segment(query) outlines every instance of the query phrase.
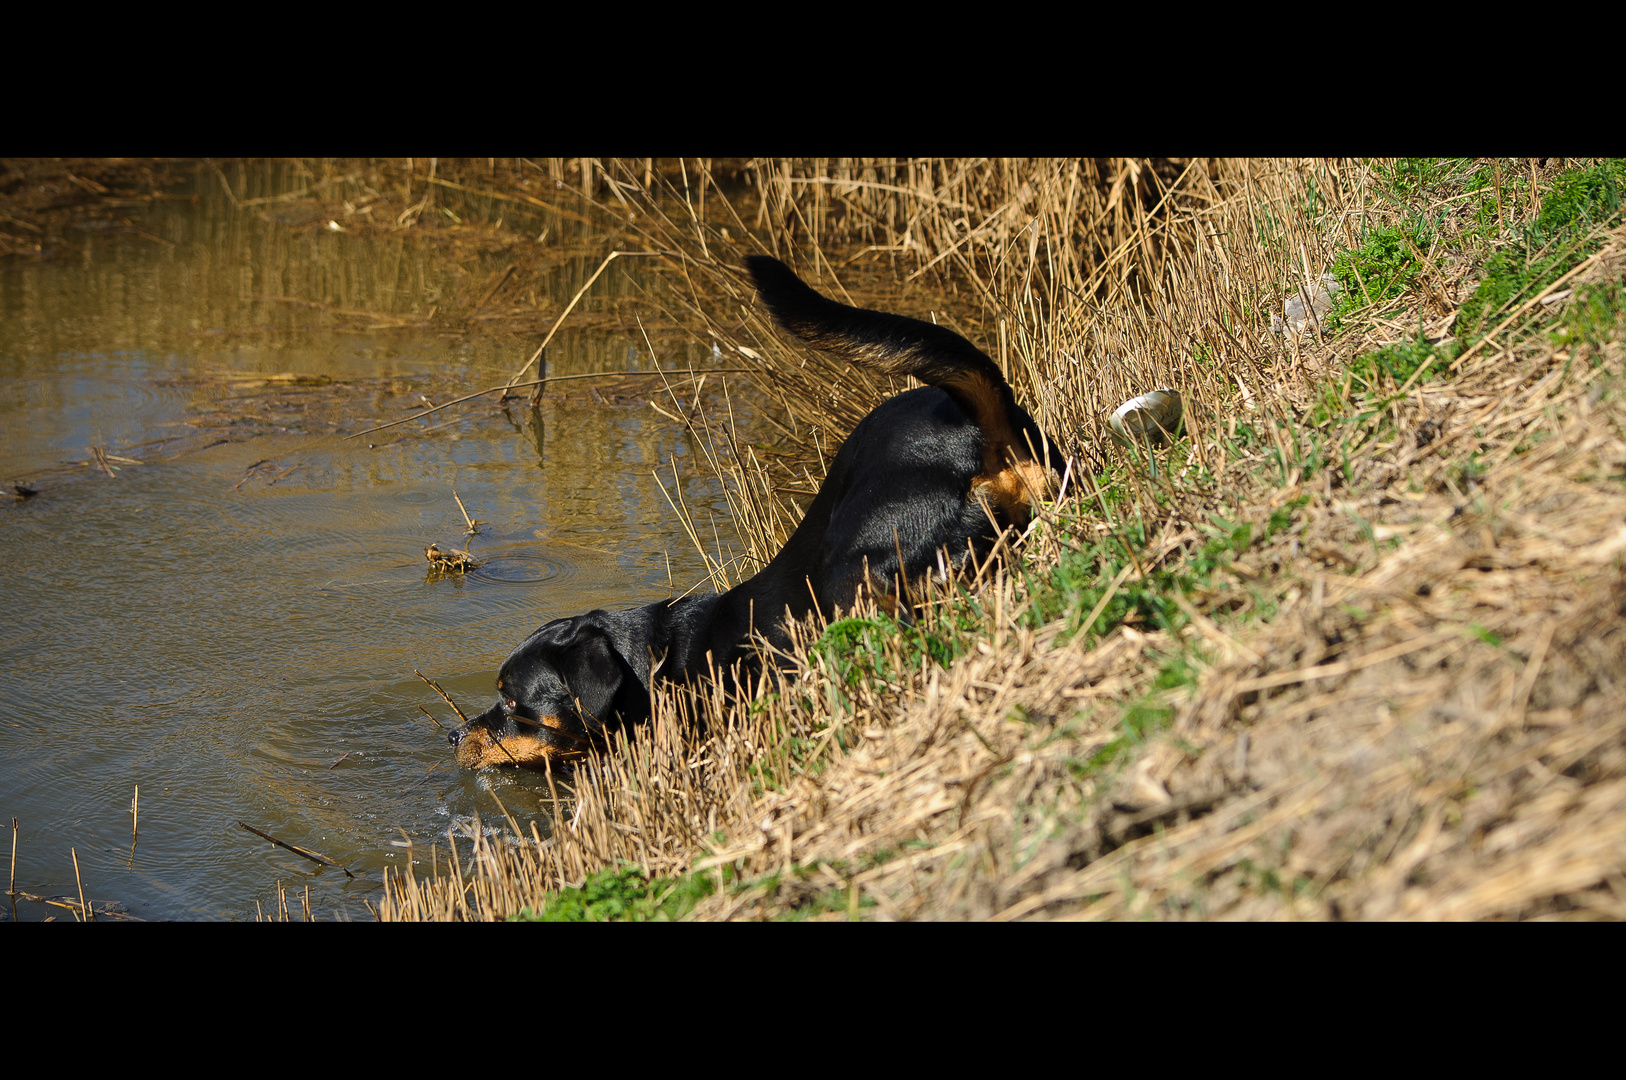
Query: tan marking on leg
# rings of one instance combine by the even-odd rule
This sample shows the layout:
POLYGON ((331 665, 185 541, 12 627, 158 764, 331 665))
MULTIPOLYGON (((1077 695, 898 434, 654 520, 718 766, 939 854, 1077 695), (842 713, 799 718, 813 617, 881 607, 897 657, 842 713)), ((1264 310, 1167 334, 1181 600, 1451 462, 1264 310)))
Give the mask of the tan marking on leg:
POLYGON ((973 480, 972 492, 1003 512, 1007 519, 1019 527, 1025 527, 1031 519, 1033 510, 1038 500, 1052 498, 1061 482, 1055 472, 1036 461, 1013 461, 998 471, 986 472, 973 480))

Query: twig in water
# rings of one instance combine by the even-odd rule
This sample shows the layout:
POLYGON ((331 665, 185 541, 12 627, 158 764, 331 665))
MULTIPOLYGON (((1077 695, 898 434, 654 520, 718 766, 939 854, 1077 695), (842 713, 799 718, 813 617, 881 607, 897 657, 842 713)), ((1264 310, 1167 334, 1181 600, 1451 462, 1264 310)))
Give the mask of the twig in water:
POLYGON ((14 816, 12 820, 13 830, 13 839, 11 861, 10 878, 7 895, 16 896, 15 883, 15 869, 18 829, 18 819, 14 816))
POLYGON ((457 502, 467 524, 468 535, 472 536, 479 533, 478 523, 471 518, 460 498, 453 488, 452 494, 457 502))
POLYGON ((418 669, 414 668, 414 674, 429 685, 453 710, 465 725, 469 722, 467 717, 436 681, 430 679, 422 674, 418 669))
POLYGON ((441 766, 442 762, 436 762, 422 777, 411 786, 414 788, 421 785, 426 782, 433 773, 441 766))
POLYGON ((332 866, 346 873, 347 877, 354 879, 355 875, 342 865, 322 854, 287 843, 239 821, 239 826, 276 845, 291 851, 318 864, 332 866))
POLYGON ((434 723, 436 727, 443 731, 445 730, 444 728, 435 717, 420 705, 416 707, 434 723))
POLYGON ((328 766, 327 771, 330 771, 348 757, 353 752, 347 751, 338 759, 328 766))
POLYGON ((267 486, 271 486, 304 466, 304 463, 299 463, 278 473, 267 482, 267 486))
POLYGON ((268 464, 274 459, 262 459, 252 464, 246 469, 243 477, 233 488, 234 491, 238 490, 254 475, 256 470, 262 465, 268 464))
POLYGON ((110 465, 105 450, 100 447, 87 446, 85 449, 92 454, 95 465, 99 468, 110 478, 116 478, 116 473, 110 465))
POLYGON ((509 264, 494 283, 474 306, 470 311, 477 312, 483 308, 502 287, 517 268, 517 264, 509 264))
POLYGON ((606 257, 595 272, 581 288, 566 307, 532 357, 511 377, 510 386, 518 385, 518 381, 539 358, 565 319, 571 312, 587 290, 615 258, 623 256, 658 256, 664 254, 659 252, 644 252, 612 251, 606 257))

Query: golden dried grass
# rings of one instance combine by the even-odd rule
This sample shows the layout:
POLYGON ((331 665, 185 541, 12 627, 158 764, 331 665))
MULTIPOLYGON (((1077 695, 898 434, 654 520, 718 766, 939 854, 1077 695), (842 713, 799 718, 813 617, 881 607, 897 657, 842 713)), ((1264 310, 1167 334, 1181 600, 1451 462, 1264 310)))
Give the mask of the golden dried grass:
MULTIPOLYGON (((1618 917, 1626 907, 1625 629, 1626 518, 1616 476, 1626 468, 1621 409, 1604 391, 1620 376, 1619 337, 1587 359, 1538 338, 1500 337, 1452 376, 1381 403, 1382 436, 1347 442, 1340 468, 1306 468, 1319 433, 1305 410, 1360 350, 1447 325, 1470 283, 1468 264, 1450 265, 1368 332, 1327 343, 1318 325, 1293 338, 1271 333, 1268 317, 1291 292, 1312 290, 1336 251, 1381 213, 1369 167, 1350 162, 1192 162, 1170 179, 1147 162, 751 163, 760 205, 737 213, 703 162, 643 209, 649 239, 675 254, 674 317, 761 365, 760 392, 779 407, 783 453, 765 462, 724 423, 700 421, 732 496, 747 556, 768 554, 796 521, 782 491, 884 392, 776 337, 753 310, 736 267, 744 240, 794 258, 831 292, 867 258, 925 278, 952 264, 969 300, 945 316, 997 350, 1023 400, 1089 469, 1032 536, 1025 558, 1040 569, 1082 543, 1141 522, 1148 548, 1115 582, 1133 589, 1157 561, 1188 558, 1209 514, 1258 523, 1291 508, 1293 526, 1251 547, 1221 585, 1177 598, 1190 618, 1174 633, 1122 624, 1101 640, 1022 620, 1034 598, 1028 576, 996 572, 973 584, 981 626, 963 631, 965 600, 928 607, 921 625, 964 637, 965 654, 944 668, 918 658, 899 637, 874 643, 876 679, 847 680, 829 650, 799 649, 796 680, 742 699, 669 687, 657 695, 655 720, 576 773, 552 834, 481 840, 453 878, 390 881, 383 918, 503 918, 618 862, 653 876, 714 875, 720 887, 692 915, 720 919, 809 913, 907 918, 1423 918, 1618 917), (1089 475, 1107 456, 1103 419, 1125 396, 1170 383, 1187 395, 1188 431, 1155 481, 1113 459, 1125 501, 1111 509, 1089 475), (1080 767, 1120 739, 1125 707, 1148 699, 1173 710, 1169 727, 1138 744, 1122 769, 1080 767), (1192 686, 1153 693, 1158 666, 1179 653, 1200 671, 1192 686), (1235 439, 1239 419, 1263 434, 1253 445, 1235 439), (1238 618, 1250 605, 1275 609, 1268 619, 1238 618), (825 253, 864 245, 843 264, 825 253)), ((1622 280, 1619 232, 1587 273, 1599 281, 1622 280)), ((751 561, 716 559, 717 587, 748 575, 751 561)), ((640 182, 633 168, 611 162, 626 195, 640 182)), ((644 171, 640 192, 671 172, 644 171)))

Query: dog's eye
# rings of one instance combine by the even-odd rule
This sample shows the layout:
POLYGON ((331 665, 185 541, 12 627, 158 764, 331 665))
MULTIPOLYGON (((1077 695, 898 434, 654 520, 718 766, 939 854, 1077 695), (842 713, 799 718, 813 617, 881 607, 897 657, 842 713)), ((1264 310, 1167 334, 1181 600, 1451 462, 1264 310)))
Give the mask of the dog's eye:
POLYGON ((516 700, 509 698, 503 700, 503 705, 506 710, 511 712, 516 710, 517 706, 516 700))

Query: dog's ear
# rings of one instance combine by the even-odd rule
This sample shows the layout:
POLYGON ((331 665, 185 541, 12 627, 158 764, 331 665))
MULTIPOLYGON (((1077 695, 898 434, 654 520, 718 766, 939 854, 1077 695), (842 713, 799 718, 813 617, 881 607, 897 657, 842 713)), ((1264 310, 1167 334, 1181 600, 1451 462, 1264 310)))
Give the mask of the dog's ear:
POLYGON ((556 669, 578 702, 584 725, 603 731, 609 726, 613 718, 614 705, 631 673, 625 661, 614 648, 608 636, 596 627, 581 627, 576 634, 576 640, 563 649, 556 663, 556 669))

